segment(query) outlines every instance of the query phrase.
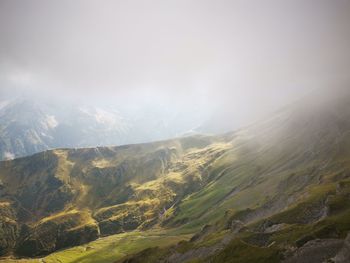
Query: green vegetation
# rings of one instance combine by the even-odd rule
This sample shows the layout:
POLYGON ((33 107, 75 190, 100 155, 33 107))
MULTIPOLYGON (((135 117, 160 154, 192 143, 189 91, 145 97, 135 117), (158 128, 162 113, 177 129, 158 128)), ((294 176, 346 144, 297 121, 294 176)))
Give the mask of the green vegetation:
POLYGON ((281 257, 279 253, 278 249, 272 248, 263 248, 250 245, 239 240, 233 240, 228 246, 217 255, 213 257, 211 262, 215 263, 219 263, 223 262, 228 263, 248 263, 252 262, 261 263, 271 263, 280 262, 281 257))
POLYGON ((136 232, 125 233, 102 238, 85 245, 76 247, 59 252, 54 253, 45 258, 45 262, 49 263, 68 262, 89 262, 104 263, 113 262, 121 258, 138 252, 149 247, 163 247, 168 246, 189 238, 188 235, 169 236, 164 232, 142 232, 134 231, 136 232))
POLYGON ((299 117, 285 112, 273 119, 252 126, 237 132, 215 137, 198 136, 145 144, 106 148, 49 151, 26 158, 0 163, 0 179, 6 192, 0 203, 0 217, 6 223, 1 225, 0 252, 5 255, 16 251, 18 255, 39 256, 46 262, 122 262, 127 259, 133 262, 155 262, 170 259, 177 262, 280 262, 283 258, 292 257, 307 243, 316 239, 334 239, 341 242, 350 231, 350 152, 346 147, 350 145, 349 126, 344 124, 344 120, 350 120, 350 110, 345 114, 333 109, 321 114, 299 117))

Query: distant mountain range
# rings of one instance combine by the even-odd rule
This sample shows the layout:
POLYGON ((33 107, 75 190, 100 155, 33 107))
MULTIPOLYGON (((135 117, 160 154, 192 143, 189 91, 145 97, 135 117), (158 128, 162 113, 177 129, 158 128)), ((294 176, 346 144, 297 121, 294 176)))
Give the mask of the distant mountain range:
MULTIPOLYGON (((267 119, 245 128, 218 136, 207 136, 197 135, 150 143, 111 147, 49 150, 30 156, 0 163, 0 254, 30 257, 42 257, 41 262, 215 262, 265 263, 278 262, 291 263, 350 262, 350 96, 347 92, 336 97, 319 100, 308 100, 286 108, 267 119)), ((50 114, 41 117, 47 121, 41 127, 44 133, 61 121, 58 117, 53 119, 50 114)))
POLYGON ((0 160, 11 159, 28 155, 49 149, 58 148, 93 147, 137 143, 160 140, 192 133, 194 129, 200 126, 203 120, 200 116, 172 112, 167 109, 155 109, 149 108, 143 109, 125 110, 107 106, 95 107, 82 104, 65 103, 52 100, 48 103, 43 100, 17 99, 0 100, 0 160))

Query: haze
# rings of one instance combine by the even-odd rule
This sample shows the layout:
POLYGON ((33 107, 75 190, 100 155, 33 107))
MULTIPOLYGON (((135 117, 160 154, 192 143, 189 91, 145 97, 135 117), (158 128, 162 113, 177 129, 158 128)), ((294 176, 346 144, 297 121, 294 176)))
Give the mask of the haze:
POLYGON ((350 1, 345 0, 235 1, 180 1, 31 1, 1 0, 0 5, 0 85, 2 94, 28 94, 33 97, 43 96, 87 102, 116 104, 122 107, 137 105, 142 108, 151 106, 161 110, 169 108, 176 112, 185 110, 190 114, 203 114, 203 119, 214 125, 219 121, 226 131, 255 119, 297 99, 312 91, 323 89, 334 89, 347 83, 350 69, 350 1))

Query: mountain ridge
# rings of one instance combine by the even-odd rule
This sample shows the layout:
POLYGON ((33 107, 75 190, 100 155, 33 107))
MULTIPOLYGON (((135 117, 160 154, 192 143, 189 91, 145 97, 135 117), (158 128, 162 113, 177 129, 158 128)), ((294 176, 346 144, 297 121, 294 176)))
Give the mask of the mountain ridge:
POLYGON ((203 117, 187 116, 182 113, 177 114, 166 108, 156 111, 151 108, 138 108, 134 110, 123 109, 116 106, 92 106, 81 103, 72 103, 53 100, 36 100, 29 98, 15 98, 0 101, 0 160, 26 156, 49 149, 62 148, 110 146, 161 140, 176 137, 194 130, 200 123, 203 117))
POLYGON ((83 149, 58 149, 19 159, 0 163, 1 193, 1 216, 6 223, 1 230, 7 236, 0 241, 3 255, 14 253, 24 256, 42 256, 67 247, 76 247, 51 254, 42 260, 49 262, 151 262, 320 262, 320 257, 337 262, 346 262, 349 258, 347 245, 350 228, 350 149, 350 96, 341 95, 315 102, 311 105, 298 105, 281 110, 269 119, 220 136, 194 136, 143 144, 83 149), (131 251, 126 256, 118 247, 131 251), (147 240, 158 240, 153 244, 147 244, 147 240), (124 245, 119 237, 126 240, 124 245))

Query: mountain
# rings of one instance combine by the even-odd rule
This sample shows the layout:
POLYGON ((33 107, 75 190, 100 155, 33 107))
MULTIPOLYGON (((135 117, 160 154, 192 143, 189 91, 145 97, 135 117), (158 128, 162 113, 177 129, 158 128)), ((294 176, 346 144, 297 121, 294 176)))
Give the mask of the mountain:
POLYGON ((239 130, 218 136, 193 136, 145 144, 81 149, 59 149, 46 151, 30 156, 0 163, 1 188, 0 193, 1 207, 0 250, 2 255, 33 257, 41 256, 43 262, 286 262, 349 262, 350 258, 350 93, 345 91, 335 96, 325 96, 321 99, 309 98, 281 110, 270 118, 239 130))
POLYGON ((199 190, 208 179, 201 171, 203 169, 224 152, 227 146, 225 142, 217 141, 210 137, 191 137, 149 144, 69 150, 71 149, 50 150, 28 157, 2 162, 0 166, 2 216, 7 224, 3 225, 1 252, 4 253, 14 248, 19 255, 34 256, 50 253, 60 248, 87 242, 99 237, 137 229, 147 229, 156 224, 166 210, 173 206, 188 194, 199 190))
POLYGON ((0 160, 12 159, 29 155, 45 150, 57 148, 65 148, 107 146, 146 142, 172 138, 189 132, 199 126, 202 121, 202 116, 175 113, 168 109, 157 110, 153 108, 122 109, 115 106, 105 106, 95 107, 80 103, 70 103, 53 99, 49 100, 42 99, 20 98, 9 98, 0 100, 0 160))

